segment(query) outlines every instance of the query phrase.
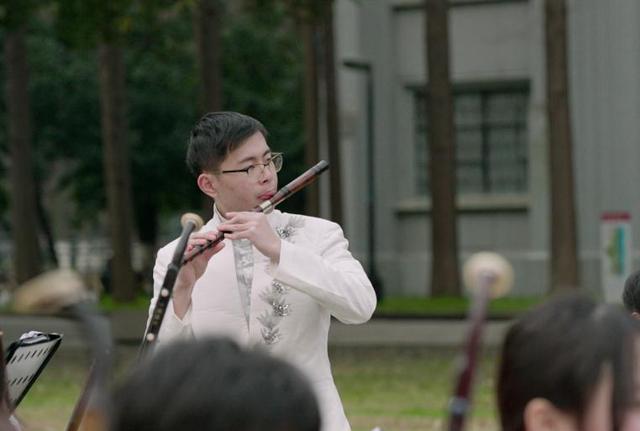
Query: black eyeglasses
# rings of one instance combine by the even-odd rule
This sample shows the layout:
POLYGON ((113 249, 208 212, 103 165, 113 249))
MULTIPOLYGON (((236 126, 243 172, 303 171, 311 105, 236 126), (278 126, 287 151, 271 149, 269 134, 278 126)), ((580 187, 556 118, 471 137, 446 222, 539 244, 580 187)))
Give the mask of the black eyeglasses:
POLYGON ((276 173, 280 171, 282 167, 283 161, 283 153, 272 153, 270 158, 265 163, 261 163, 253 164, 244 169, 230 170, 219 171, 223 174, 230 173, 236 173, 243 172, 247 174, 250 179, 255 180, 259 180, 267 167, 274 169, 276 173))

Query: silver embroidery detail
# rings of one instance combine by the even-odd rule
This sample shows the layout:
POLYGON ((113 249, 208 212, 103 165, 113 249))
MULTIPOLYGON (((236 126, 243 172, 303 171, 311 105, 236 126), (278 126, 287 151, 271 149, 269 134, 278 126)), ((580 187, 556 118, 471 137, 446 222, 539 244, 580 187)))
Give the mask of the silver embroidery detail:
POLYGON ((260 294, 260 298, 270 306, 271 310, 266 310, 258 317, 258 321, 263 325, 261 332, 264 340, 267 345, 271 345, 277 343, 282 337, 278 327, 281 319, 290 315, 292 311, 291 307, 285 300, 285 296, 289 291, 290 288, 274 280, 271 284, 270 289, 265 290, 260 294))
POLYGON ((269 294, 261 294, 261 298, 270 305, 272 306, 273 312, 276 316, 285 317, 289 315, 291 311, 289 304, 286 303, 284 299, 275 297, 269 294))
POLYGON ((253 250, 251 242, 245 239, 232 241, 235 261, 237 283, 242 306, 247 325, 249 326, 250 319, 249 319, 251 304, 251 289, 253 277, 253 267, 254 263, 253 256, 253 250))
POLYGON ((276 293, 280 295, 283 295, 289 292, 289 287, 282 284, 274 280, 271 285, 273 293, 276 293))
POLYGON ((280 238, 284 240, 291 241, 291 237, 295 235, 297 229, 304 225, 304 220, 299 216, 291 216, 288 222, 285 226, 277 227, 275 228, 276 232, 280 238))
MULTIPOLYGON (((282 339, 282 335, 278 327, 277 327, 282 318, 289 316, 292 312, 292 308, 285 300, 285 296, 291 288, 273 280, 269 289, 267 289, 260 294, 260 298, 270 306, 270 310, 266 310, 257 318, 264 328, 261 329, 262 337, 267 345, 274 345, 282 339)), ((292 242, 298 228, 301 228, 304 224, 304 219, 300 216, 290 216, 286 225, 275 227, 275 231, 280 238, 285 241, 292 242)), ((268 268, 272 264, 268 263, 268 268)))
POLYGON ((277 343, 281 339, 281 335, 279 330, 277 326, 281 318, 268 311, 264 311, 257 319, 263 326, 261 333, 264 340, 267 345, 272 345, 277 343))

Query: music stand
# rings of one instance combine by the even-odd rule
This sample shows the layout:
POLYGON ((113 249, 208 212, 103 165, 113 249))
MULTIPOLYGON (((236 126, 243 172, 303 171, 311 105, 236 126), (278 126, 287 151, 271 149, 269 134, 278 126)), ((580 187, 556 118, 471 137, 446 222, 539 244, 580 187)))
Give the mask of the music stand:
POLYGON ((9 398, 14 409, 19 404, 58 348, 62 340, 62 334, 32 331, 22 335, 18 341, 12 342, 9 346, 5 357, 6 365, 6 373, 8 386, 9 398))

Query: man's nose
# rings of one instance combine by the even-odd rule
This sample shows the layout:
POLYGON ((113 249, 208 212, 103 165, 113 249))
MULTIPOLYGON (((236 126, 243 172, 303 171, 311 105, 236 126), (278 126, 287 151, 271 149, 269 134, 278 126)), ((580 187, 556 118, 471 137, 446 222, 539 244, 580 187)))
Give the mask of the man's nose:
POLYGON ((275 174, 275 171, 268 166, 262 165, 262 171, 260 177, 260 182, 263 183, 270 181, 275 174))

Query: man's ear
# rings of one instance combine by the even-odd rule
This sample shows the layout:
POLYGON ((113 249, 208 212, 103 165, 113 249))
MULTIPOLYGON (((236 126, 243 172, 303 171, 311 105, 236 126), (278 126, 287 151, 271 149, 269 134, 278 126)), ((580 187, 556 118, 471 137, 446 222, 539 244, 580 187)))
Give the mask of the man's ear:
POLYGON ((636 319, 640 320, 640 313, 636 311, 633 311, 631 314, 632 317, 636 319))
POLYGON ((569 414, 559 409, 546 399, 542 398, 535 398, 528 402, 524 411, 524 423, 526 431, 548 431, 569 430, 574 429, 575 423, 575 419, 569 414))
POLYGON ((215 199, 217 195, 217 188, 212 174, 202 173, 197 177, 197 184, 201 191, 211 198, 215 199))

